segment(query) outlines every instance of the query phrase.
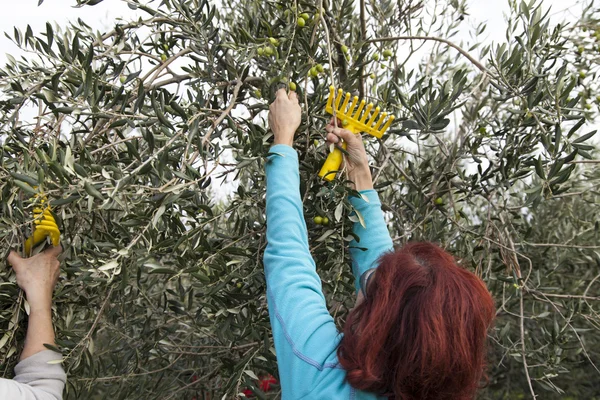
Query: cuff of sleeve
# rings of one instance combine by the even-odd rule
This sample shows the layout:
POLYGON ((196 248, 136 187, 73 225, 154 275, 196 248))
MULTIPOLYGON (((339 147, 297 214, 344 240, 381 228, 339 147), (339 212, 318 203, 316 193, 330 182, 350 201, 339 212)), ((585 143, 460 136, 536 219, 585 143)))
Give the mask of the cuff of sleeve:
POLYGON ((373 189, 369 189, 367 190, 363 190, 359 192, 363 197, 351 196, 348 198, 353 207, 359 211, 363 210, 371 206, 377 206, 381 207, 381 203, 377 192, 373 189))
POLYGON ((294 160, 298 160, 298 155, 297 151, 293 148, 287 145, 282 144, 278 144, 271 147, 268 152, 267 158, 269 161, 273 160, 277 157, 281 157, 286 158, 290 157, 294 160))
POLYGON ((46 350, 37 353, 19 362, 15 367, 15 381, 26 384, 41 379, 57 379, 66 382, 66 375, 62 366, 62 363, 51 363, 59 360, 62 361, 62 354, 50 350, 46 350))
POLYGON ((267 183, 267 193, 275 189, 272 185, 276 184, 279 191, 284 186, 287 188, 299 188, 298 152, 290 146, 280 144, 272 146, 267 155, 266 167, 267 183))

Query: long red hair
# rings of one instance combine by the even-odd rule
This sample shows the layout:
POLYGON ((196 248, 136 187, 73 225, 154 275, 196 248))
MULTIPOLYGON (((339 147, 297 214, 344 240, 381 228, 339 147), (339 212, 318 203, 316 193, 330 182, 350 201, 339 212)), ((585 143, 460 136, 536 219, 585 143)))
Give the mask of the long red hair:
POLYGON ((366 298, 349 313, 344 330, 344 335, 338 349, 338 357, 341 365, 347 372, 347 380, 354 388, 401 400, 472 400, 485 375, 486 337, 495 315, 494 302, 483 281, 474 274, 459 266, 452 256, 433 243, 413 241, 396 251, 382 256, 375 274, 369 283, 366 298))

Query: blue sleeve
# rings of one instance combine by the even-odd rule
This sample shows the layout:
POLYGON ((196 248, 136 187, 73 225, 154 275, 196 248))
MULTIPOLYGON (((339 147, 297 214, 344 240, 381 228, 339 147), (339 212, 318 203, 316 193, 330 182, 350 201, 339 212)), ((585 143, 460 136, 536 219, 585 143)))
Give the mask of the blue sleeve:
POLYGON ((350 202, 356 211, 360 213, 362 217, 366 227, 363 227, 360 222, 354 222, 353 231, 359 240, 353 240, 349 245, 356 290, 359 291, 359 280, 361 275, 367 270, 377 266, 376 262, 383 253, 393 250, 393 244, 383 216, 380 199, 376 191, 372 189, 359 192, 365 197, 349 197, 350 202))
POLYGON ((316 271, 316 266, 309 250, 307 229, 304 219, 299 187, 298 155, 294 149, 285 145, 276 145, 271 148, 266 166, 267 186, 266 204, 267 226, 267 245, 264 255, 264 264, 267 287, 268 304, 279 370, 280 382, 284 399, 303 397, 310 392, 318 380, 322 379, 327 372, 337 368, 336 350, 340 338, 333 319, 327 310, 325 298, 322 292, 321 280, 316 271))

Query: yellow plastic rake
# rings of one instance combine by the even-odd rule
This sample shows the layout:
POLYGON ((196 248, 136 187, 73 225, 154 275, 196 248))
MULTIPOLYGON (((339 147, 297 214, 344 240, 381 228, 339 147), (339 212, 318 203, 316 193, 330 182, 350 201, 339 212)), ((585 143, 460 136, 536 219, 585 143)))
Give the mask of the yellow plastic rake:
MULTIPOLYGON (((391 116, 386 120, 388 115, 385 111, 379 116, 381 110, 378 106, 373 110, 374 104, 370 103, 367 105, 364 99, 359 102, 358 96, 352 97, 350 93, 346 93, 342 104, 342 98, 344 94, 342 89, 338 89, 335 99, 335 117, 342 121, 342 127, 354 133, 363 132, 380 139, 392 123, 395 117, 391 116), (353 99, 349 106, 351 97, 353 99)), ((336 148, 329 155, 324 164, 319 174, 320 177, 328 181, 332 181, 339 170, 343 159, 343 154, 340 149, 336 148)), ((326 107, 326 112, 334 116, 334 103, 335 86, 330 86, 330 95, 326 107)), ((342 148, 346 150, 346 143, 342 143, 342 148)))
POLYGON ((51 213, 51 209, 44 195, 40 195, 41 199, 41 206, 36 208, 33 210, 34 218, 34 229, 32 234, 25 242, 24 246, 25 256, 32 256, 31 252, 33 248, 43 242, 46 238, 50 237, 53 245, 58 246, 60 242, 60 231, 57 224, 51 213))

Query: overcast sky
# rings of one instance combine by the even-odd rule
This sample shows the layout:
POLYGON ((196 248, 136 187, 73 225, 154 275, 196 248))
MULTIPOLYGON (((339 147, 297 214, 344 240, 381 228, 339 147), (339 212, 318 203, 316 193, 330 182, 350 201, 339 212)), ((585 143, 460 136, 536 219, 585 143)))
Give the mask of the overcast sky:
MULTIPOLYGON (((45 23, 49 21, 56 22, 64 26, 68 21, 80 18, 92 27, 102 30, 112 27, 115 19, 120 18, 130 19, 136 15, 122 0, 106 0, 96 6, 90 7, 74 8, 75 0, 45 0, 41 6, 37 6, 39 0, 2 0, 4 9, 0 14, 0 31, 7 32, 12 36, 13 27, 16 26, 25 31, 27 24, 31 25, 34 32, 45 31, 45 23)), ((468 0, 471 26, 476 26, 479 22, 487 21, 488 27, 488 39, 498 41, 503 39, 506 25, 504 16, 508 10, 508 0, 468 0)), ((557 20, 563 16, 572 21, 580 15, 581 6, 576 5, 577 0, 543 0, 545 6, 551 6, 557 20)), ((6 53, 16 55, 17 51, 16 46, 3 35, 0 35, 0 64, 4 64, 6 60, 6 53)))

